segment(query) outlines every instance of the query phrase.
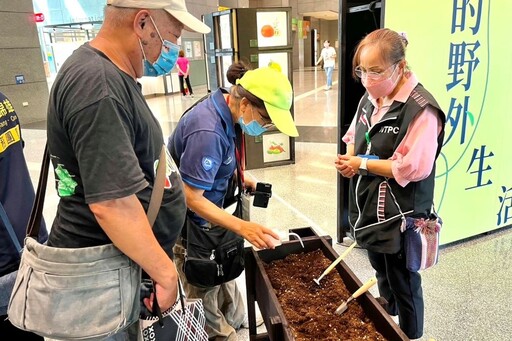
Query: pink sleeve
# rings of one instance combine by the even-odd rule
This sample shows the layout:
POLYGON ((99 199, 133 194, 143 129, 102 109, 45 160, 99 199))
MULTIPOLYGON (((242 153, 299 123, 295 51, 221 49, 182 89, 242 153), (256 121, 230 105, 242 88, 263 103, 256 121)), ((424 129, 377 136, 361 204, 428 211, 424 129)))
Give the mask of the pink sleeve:
POLYGON ((392 172, 397 183, 404 187, 411 181, 419 181, 424 179, 429 176, 433 167, 437 149, 437 138, 441 128, 441 122, 436 113, 436 109, 428 105, 421 113, 419 113, 409 126, 406 135, 391 158, 392 162, 392 172))
POLYGON ((357 115, 354 115, 354 117, 347 131, 343 137, 342 136, 342 141, 346 144, 354 144, 355 132, 356 119, 357 115))
MULTIPOLYGON (((354 144, 355 138, 355 129, 357 117, 357 110, 346 133, 342 138, 342 140, 345 144, 349 145, 350 144, 354 144)), ((358 109, 360 107, 364 97, 361 97, 361 98, 358 105, 358 109)))

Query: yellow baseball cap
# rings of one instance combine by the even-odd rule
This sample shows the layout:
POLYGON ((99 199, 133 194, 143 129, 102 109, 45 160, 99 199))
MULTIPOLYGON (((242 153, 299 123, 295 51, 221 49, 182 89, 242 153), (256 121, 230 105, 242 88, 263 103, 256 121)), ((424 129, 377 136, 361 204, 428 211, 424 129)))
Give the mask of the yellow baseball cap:
POLYGON ((185 0, 107 0, 107 5, 111 5, 116 7, 150 9, 164 9, 184 25, 187 30, 205 34, 210 32, 210 28, 194 16, 188 12, 186 5, 185 0))
POLYGON ((279 131, 289 136, 296 137, 299 135, 290 110, 293 100, 293 92, 292 87, 288 79, 280 70, 279 64, 271 63, 270 66, 247 71, 236 83, 263 101, 266 109, 272 121, 279 131))

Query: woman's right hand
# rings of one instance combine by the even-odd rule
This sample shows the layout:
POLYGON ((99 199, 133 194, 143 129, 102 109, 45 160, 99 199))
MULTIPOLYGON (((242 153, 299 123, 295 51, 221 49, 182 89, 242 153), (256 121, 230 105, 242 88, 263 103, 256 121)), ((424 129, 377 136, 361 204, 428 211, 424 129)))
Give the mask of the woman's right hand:
POLYGON ((274 243, 272 242, 272 238, 279 240, 280 238, 278 234, 273 231, 273 230, 256 223, 248 221, 243 221, 242 230, 241 228, 240 235, 255 247, 259 249, 274 249, 275 247, 274 243))

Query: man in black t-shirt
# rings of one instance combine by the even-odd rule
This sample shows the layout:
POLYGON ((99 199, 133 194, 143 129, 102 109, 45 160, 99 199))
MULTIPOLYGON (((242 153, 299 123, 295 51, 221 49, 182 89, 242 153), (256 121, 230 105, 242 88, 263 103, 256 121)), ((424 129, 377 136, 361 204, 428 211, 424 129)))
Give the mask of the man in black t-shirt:
MULTIPOLYGON (((165 311, 175 302, 177 293, 177 272, 172 260, 172 249, 183 225, 186 208, 180 175, 171 157, 167 157, 165 190, 159 213, 153 227, 149 225, 146 214, 154 184, 159 157, 164 141, 160 126, 146 102, 137 79, 144 75, 157 76, 170 72, 175 63, 174 54, 183 27, 206 34, 210 29, 187 12, 184 0, 160 1, 108 0, 103 25, 96 38, 77 49, 64 63, 52 87, 48 112, 48 146, 55 171, 56 185, 60 200, 48 242, 49 246, 77 248, 112 243, 143 268, 144 273, 156 283, 156 292, 160 308, 165 311)), ((148 298, 144 301, 148 310, 153 302, 148 298)))

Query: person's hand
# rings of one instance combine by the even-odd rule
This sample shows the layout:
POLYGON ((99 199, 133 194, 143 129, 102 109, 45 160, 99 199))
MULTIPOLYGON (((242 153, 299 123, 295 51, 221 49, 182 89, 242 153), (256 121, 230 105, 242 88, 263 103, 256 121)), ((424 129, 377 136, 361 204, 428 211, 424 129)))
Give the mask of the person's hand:
MULTIPOLYGON (((173 306, 177 299, 177 295, 178 275, 176 269, 174 268, 175 275, 169 282, 165 287, 155 282, 154 286, 156 292, 158 304, 162 312, 167 310, 173 306)), ((144 298, 143 300, 144 304, 149 311, 152 312, 154 301, 155 292, 151 293, 149 298, 144 298)))
POLYGON ((257 182, 253 179, 250 177, 247 176, 247 174, 244 178, 244 184, 246 189, 248 189, 249 193, 254 192, 256 189, 257 182))
MULTIPOLYGON (((347 167, 351 169, 353 174, 351 176, 347 176, 347 177, 351 177, 353 176, 359 172, 359 168, 361 164, 362 160, 362 158, 358 156, 354 156, 343 154, 345 155, 338 155, 338 159, 341 163, 345 163, 347 167)), ((350 173, 348 170, 344 172, 346 173, 350 173)))
POLYGON ((272 242, 272 238, 278 240, 280 239, 279 235, 272 230, 261 225, 253 222, 244 221, 244 222, 240 235, 246 240, 254 246, 259 249, 274 249, 275 247, 274 243, 272 242))
POLYGON ((357 157, 350 156, 345 154, 345 155, 338 154, 337 158, 334 163, 335 163, 335 167, 340 174, 344 177, 349 178, 353 177, 357 172, 359 168, 360 160, 356 170, 350 161, 352 159, 357 157))

